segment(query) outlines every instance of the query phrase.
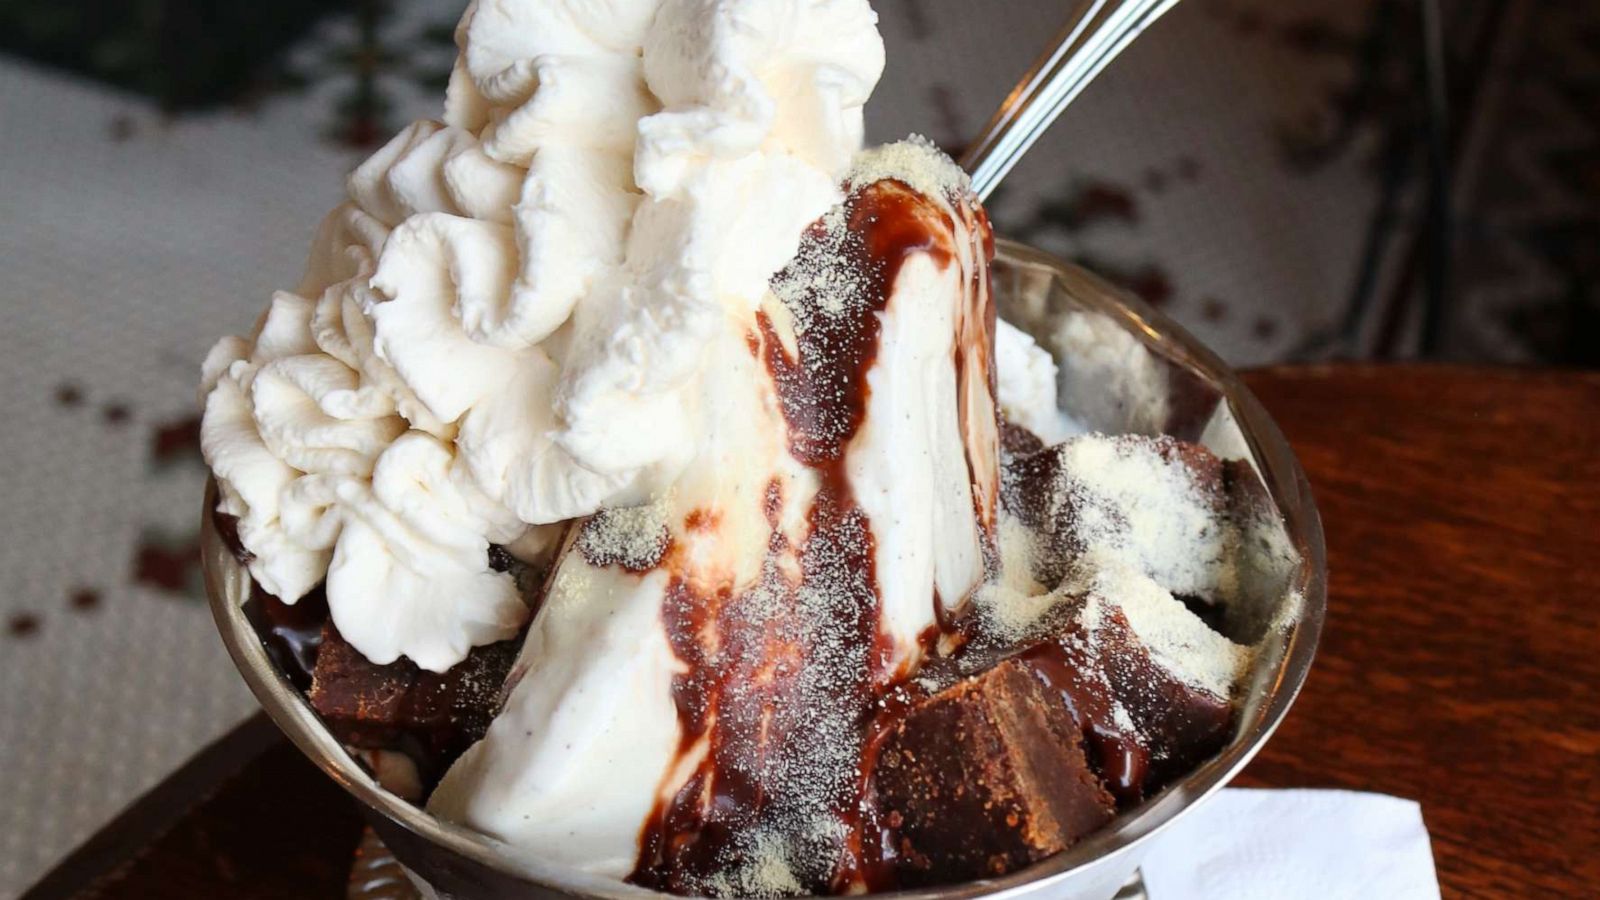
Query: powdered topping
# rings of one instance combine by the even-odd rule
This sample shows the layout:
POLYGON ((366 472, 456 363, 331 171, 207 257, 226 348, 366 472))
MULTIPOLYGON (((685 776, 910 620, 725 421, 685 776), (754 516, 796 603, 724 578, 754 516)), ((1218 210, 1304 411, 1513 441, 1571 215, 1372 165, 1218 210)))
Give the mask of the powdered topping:
POLYGON ((675 652, 688 670, 673 682, 687 747, 704 746, 706 756, 647 830, 635 882, 678 892, 701 892, 724 884, 738 887, 738 896, 772 896, 830 889, 859 798, 860 724, 873 694, 876 614, 868 522, 827 488, 812 508, 811 536, 798 548, 775 534, 761 584, 732 598, 698 592, 680 580, 669 593, 667 619, 675 652), (784 571, 799 571, 799 583, 790 582, 784 571))
POLYGON ((627 570, 637 572, 647 571, 659 564, 669 544, 670 538, 667 517, 670 506, 668 495, 664 495, 648 505, 602 510, 584 522, 577 539, 578 547, 590 565, 598 567, 618 565, 627 570))
POLYGON ((1236 556, 1237 532, 1226 512, 1221 462, 1202 449, 1166 438, 1114 437, 1088 434, 1019 460, 1005 471, 1009 504, 1024 523, 1040 535, 1034 575, 1048 584, 1060 580, 1073 560, 1091 554, 1128 564, 1174 594, 1214 601, 1229 596, 1237 585, 1236 556))
POLYGON ((1253 656, 1249 648, 1233 643, 1209 627, 1172 594, 1122 560, 1093 554, 1082 564, 1083 575, 1070 578, 1061 588, 1062 592, 1085 597, 1080 623, 1092 639, 1103 633, 1111 613, 1119 611, 1127 626, 1161 669, 1186 685, 1225 699, 1230 696, 1237 681, 1247 669, 1253 656))
POLYGON ((866 301, 868 282, 875 274, 853 265, 840 266, 839 259, 866 259, 866 250, 859 232, 848 227, 843 206, 832 210, 814 225, 794 258, 771 282, 771 291, 782 304, 795 336, 803 335, 816 327, 836 326, 852 315, 859 315, 866 301))
POLYGON ((1111 707, 1113 721, 1119 730, 1137 735, 1137 727, 1125 705, 1120 702, 1114 702, 1111 707))
POLYGON ((911 253, 924 254, 942 268, 954 253, 947 233, 951 223, 925 198, 888 180, 853 190, 846 202, 812 225, 793 260, 773 279, 773 293, 782 305, 781 313, 767 305, 757 317, 765 339, 765 360, 777 386, 795 458, 809 465, 841 455, 846 441, 859 427, 867 406, 866 376, 876 356, 881 321, 878 314, 888 302, 889 289, 902 263, 911 253), (783 322, 789 323, 791 335, 779 330, 783 322))
POLYGON ((851 189, 889 179, 898 180, 927 197, 957 198, 969 193, 970 177, 931 141, 925 137, 913 134, 906 140, 865 150, 857 155, 847 178, 847 185, 851 189))
POLYGON ((985 631, 1006 642, 1016 643, 1025 640, 1044 616, 1063 599, 1033 578, 1037 553, 1034 534, 1014 516, 1003 513, 999 518, 997 541, 999 556, 998 572, 981 588, 975 598, 974 612, 980 617, 985 631))
POLYGON ((1171 591, 1214 598, 1224 582, 1232 579, 1226 570, 1229 535, 1220 516, 1219 483, 1204 480, 1207 474, 1169 458, 1176 450, 1175 442, 1101 438, 1092 436, 1063 444, 1064 477, 1051 501, 1059 507, 1071 505, 1076 515, 1076 535, 1087 551, 1130 563, 1171 591))

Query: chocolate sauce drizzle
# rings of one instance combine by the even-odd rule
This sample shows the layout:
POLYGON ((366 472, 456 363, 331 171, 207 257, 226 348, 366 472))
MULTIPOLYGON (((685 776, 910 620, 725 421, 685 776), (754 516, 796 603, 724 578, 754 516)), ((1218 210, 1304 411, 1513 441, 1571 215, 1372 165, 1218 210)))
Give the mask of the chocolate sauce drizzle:
POLYGON ((1158 664, 1135 635, 1121 612, 1110 612, 1092 638, 1076 626, 1025 651, 1021 658, 1047 688, 1056 690, 1084 733, 1086 756, 1123 808, 1135 805, 1221 750, 1233 732, 1234 710, 1230 699, 1184 684, 1158 664))
MULTIPOLYGON (((242 605, 246 618, 258 635, 270 659, 297 690, 304 692, 310 689, 318 654, 323 638, 323 628, 329 617, 329 609, 323 586, 319 585, 294 604, 287 604, 264 590, 252 578, 250 595, 242 605)), ((247 566, 255 558, 243 545, 239 535, 237 517, 217 510, 212 510, 213 524, 224 544, 240 564, 247 566)))
POLYGON ((806 232, 795 260, 773 280, 796 285, 781 295, 798 322, 792 356, 766 313, 759 314, 755 350, 770 372, 788 429, 790 455, 816 473, 820 486, 809 510, 805 537, 795 547, 777 526, 783 498, 779 481, 770 482, 762 500, 772 531, 761 579, 742 593, 702 591, 681 576, 671 581, 663 615, 671 646, 687 670, 674 681, 673 694, 682 728, 679 764, 702 756, 676 794, 656 807, 643 828, 633 883, 674 892, 742 892, 739 871, 757 867, 776 841, 798 891, 825 894, 884 883, 884 844, 868 782, 871 758, 891 712, 911 702, 891 665, 895 647, 881 626, 871 524, 855 499, 845 468, 845 451, 864 420, 869 394, 867 377, 879 350, 880 317, 902 264, 920 254, 948 265, 953 224, 943 210, 897 181, 881 181, 852 192, 842 207, 843 222, 819 222, 806 232), (823 316, 823 289, 844 280, 854 286, 845 308, 823 316), (798 561, 798 583, 786 574, 785 560, 798 561))
POLYGON ((246 617, 260 638, 269 657, 295 688, 303 692, 310 690, 323 636, 324 628, 329 620, 329 609, 324 589, 320 584, 295 604, 286 604, 252 582, 252 593, 243 606, 246 617))
POLYGON ((1118 723, 1112 706, 1113 700, 1108 686, 1095 680, 1099 667, 1079 640, 1069 639, 1043 641, 1021 654, 1020 659, 1043 685, 1061 699, 1084 736, 1085 751, 1090 764, 1105 781, 1107 789, 1122 803, 1135 803, 1142 799, 1150 762, 1150 752, 1133 729, 1118 723))

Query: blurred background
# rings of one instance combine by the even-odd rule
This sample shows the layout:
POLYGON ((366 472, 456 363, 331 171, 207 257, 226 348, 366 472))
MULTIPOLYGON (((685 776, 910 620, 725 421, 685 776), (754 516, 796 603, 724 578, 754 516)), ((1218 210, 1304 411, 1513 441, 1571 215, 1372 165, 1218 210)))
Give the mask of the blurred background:
MULTIPOLYGON (((218 335, 246 331, 273 288, 297 281, 314 225, 339 200, 343 175, 406 121, 438 115, 461 0, 0 0, 0 585, 0 896, 11 896, 254 705, 225 658, 200 597, 196 522, 203 477, 194 392, 199 360, 218 335)), ((1169 312, 1239 367, 1357 358, 1596 367, 1600 352, 1600 2, 1581 0, 1186 0, 1138 42, 1066 114, 992 202, 997 231, 1076 259, 1169 312)), ((1060 23, 1067 0, 877 0, 890 63, 867 117, 873 141, 922 132, 956 154, 1060 23)))

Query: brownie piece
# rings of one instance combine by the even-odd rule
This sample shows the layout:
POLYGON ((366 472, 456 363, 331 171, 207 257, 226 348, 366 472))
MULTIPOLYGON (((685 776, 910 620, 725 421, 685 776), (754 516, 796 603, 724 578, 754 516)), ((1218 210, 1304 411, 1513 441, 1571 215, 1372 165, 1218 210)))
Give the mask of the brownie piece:
POLYGON ((1116 804, 1086 760, 1080 728, 1062 702, 1051 696, 1027 665, 1010 660, 931 697, 911 708, 885 739, 873 775, 879 819, 890 827, 900 883, 906 886, 932 885, 1002 875, 1060 851, 1107 823, 1115 814, 1116 804))
POLYGON ((1123 612, 1113 609, 1102 613, 1102 620, 1091 632, 1075 619, 1056 637, 1030 647, 1014 658, 1063 699, 1084 738, 1088 761, 1122 805, 1131 807, 1221 750, 1231 737, 1235 710, 1230 699, 1187 683, 1163 667, 1133 632, 1123 612))
POLYGON ((1112 566, 1092 580, 1072 586, 1083 593, 1065 595, 1024 632, 997 632, 979 627, 939 671, 952 665, 959 674, 973 676, 1005 663, 1027 669, 1064 706, 1081 734, 1088 763, 1123 807, 1134 805, 1221 750, 1232 736, 1235 717, 1232 683, 1248 666, 1250 650, 1227 639, 1185 603, 1126 566, 1112 566))
POLYGON ((522 637, 474 648, 463 661, 442 674, 423 670, 405 657, 386 665, 373 664, 343 638, 331 621, 325 625, 308 699, 337 739, 359 748, 404 750, 417 761, 424 782, 432 783, 466 749, 483 736, 499 706, 502 688, 520 649, 522 637))

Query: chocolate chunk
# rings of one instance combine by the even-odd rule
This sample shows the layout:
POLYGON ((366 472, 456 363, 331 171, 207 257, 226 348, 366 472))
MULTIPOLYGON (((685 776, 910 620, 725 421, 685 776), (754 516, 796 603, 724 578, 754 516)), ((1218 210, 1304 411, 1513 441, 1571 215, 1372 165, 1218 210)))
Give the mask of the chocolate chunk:
POLYGON ((1003 454, 1012 457, 1031 455, 1046 449, 1047 445, 1041 438, 1028 428, 1002 419, 1000 430, 1000 443, 1003 454))
POLYGON ((311 705, 320 714, 336 738, 351 746, 378 749, 401 749, 414 757, 425 781, 431 782, 471 745, 483 736, 499 705, 503 685, 519 651, 522 637, 474 648, 463 661, 442 674, 423 670, 406 658, 382 666, 370 662, 341 636, 331 621, 326 624, 309 694, 311 705))
MULTIPOLYGON (((254 583, 243 609, 273 663, 297 689, 303 692, 335 737, 352 748, 402 752, 413 759, 425 784, 430 786, 465 749, 482 737, 497 710, 505 684, 526 632, 514 639, 473 649, 463 661, 443 674, 424 671, 405 658, 387 665, 372 664, 343 638, 331 621, 324 585, 319 584, 296 604, 286 604, 254 583)), ((489 547, 490 567, 527 583, 538 574, 497 544, 489 547)), ((237 519, 217 511, 213 517, 219 533, 242 565, 252 560, 238 540, 237 519)))
POLYGON ((1089 764, 1124 808, 1137 803, 1220 751, 1233 735, 1233 683, 1249 664, 1249 648, 1230 642, 1193 609, 1132 568, 1114 562, 1088 579, 1064 582, 1057 602, 1026 629, 1007 631, 984 628, 981 619, 953 657, 928 668, 938 674, 952 666, 967 677, 1006 663, 1027 669, 1066 708, 1081 735, 1089 764))
POLYGON ((1011 660, 935 695, 909 710, 884 741, 873 775, 880 820, 890 827, 902 885, 931 885, 1006 874, 1062 850, 1106 824, 1115 814, 1115 803, 1085 759, 1081 730, 1068 710, 1023 663, 1011 660))

